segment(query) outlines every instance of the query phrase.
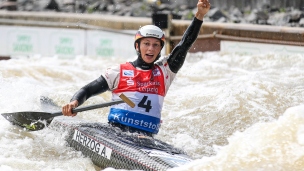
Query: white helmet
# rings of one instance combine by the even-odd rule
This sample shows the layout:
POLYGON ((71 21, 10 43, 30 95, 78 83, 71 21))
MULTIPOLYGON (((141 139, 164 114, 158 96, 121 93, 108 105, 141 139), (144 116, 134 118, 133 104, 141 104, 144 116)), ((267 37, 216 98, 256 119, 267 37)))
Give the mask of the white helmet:
POLYGON ((150 37, 159 39, 161 41, 161 45, 163 48, 165 41, 165 36, 162 30, 158 27, 154 25, 147 25, 142 27, 137 31, 137 32, 135 36, 134 48, 135 47, 136 47, 135 45, 141 38, 150 37))

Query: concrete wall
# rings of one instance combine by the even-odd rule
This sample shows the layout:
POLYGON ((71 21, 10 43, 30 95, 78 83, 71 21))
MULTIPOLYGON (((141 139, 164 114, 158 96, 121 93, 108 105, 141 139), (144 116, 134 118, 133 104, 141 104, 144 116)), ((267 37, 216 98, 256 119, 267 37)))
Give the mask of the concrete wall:
MULTIPOLYGON (((213 7, 217 7, 221 9, 228 9, 233 6, 243 9, 246 7, 254 8, 259 8, 264 4, 268 4, 272 7, 280 8, 293 7, 297 9, 303 9, 304 11, 304 1, 302 0, 209 0, 213 7)), ((197 0, 191 0, 187 1, 181 0, 173 0, 175 1, 170 0, 170 1, 182 4, 182 3, 186 3, 192 6, 195 6, 197 2, 197 0)))

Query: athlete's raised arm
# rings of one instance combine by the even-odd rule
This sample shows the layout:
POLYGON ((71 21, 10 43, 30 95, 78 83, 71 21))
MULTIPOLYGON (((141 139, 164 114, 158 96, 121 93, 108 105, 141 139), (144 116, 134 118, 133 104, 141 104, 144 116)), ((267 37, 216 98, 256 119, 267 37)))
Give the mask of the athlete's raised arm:
POLYGON ((203 18, 210 8, 210 4, 208 0, 199 0, 197 6, 197 11, 195 16, 192 22, 184 34, 181 41, 178 43, 172 51, 170 55, 169 54, 168 64, 172 72, 177 73, 182 66, 186 57, 187 53, 192 45, 195 41, 196 40, 203 22, 203 18))

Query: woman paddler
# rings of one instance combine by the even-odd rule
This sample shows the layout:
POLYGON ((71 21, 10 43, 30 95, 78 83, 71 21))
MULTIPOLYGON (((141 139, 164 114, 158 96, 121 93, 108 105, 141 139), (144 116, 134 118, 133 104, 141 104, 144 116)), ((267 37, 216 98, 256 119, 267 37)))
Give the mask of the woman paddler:
POLYGON ((68 104, 62 106, 62 113, 66 116, 75 116, 77 113, 72 113, 72 109, 82 104, 89 98, 93 96, 108 91, 112 91, 112 101, 120 100, 119 95, 122 93, 135 103, 134 109, 124 103, 111 106, 108 117, 109 124, 120 128, 124 131, 138 132, 151 136, 159 132, 161 121, 161 113, 165 96, 168 91, 171 84, 184 62, 188 51, 196 39, 200 31, 203 22, 203 18, 210 8, 210 4, 208 0, 198 0, 197 7, 197 11, 191 23, 185 32, 182 39, 167 57, 160 58, 160 54, 165 42, 165 36, 163 32, 159 27, 152 25, 147 25, 140 28, 137 32, 135 36, 134 46, 138 56, 135 61, 123 63, 107 69, 105 73, 95 80, 86 85, 76 92, 68 104))

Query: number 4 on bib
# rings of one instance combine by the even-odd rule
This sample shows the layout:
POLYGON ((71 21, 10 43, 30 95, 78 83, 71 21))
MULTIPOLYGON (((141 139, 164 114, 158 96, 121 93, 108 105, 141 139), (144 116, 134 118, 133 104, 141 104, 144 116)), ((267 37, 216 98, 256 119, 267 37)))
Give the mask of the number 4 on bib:
POLYGON ((151 104, 151 100, 147 100, 148 98, 148 96, 144 96, 142 100, 138 103, 138 107, 144 108, 145 110, 145 112, 149 112, 152 107, 151 104))

